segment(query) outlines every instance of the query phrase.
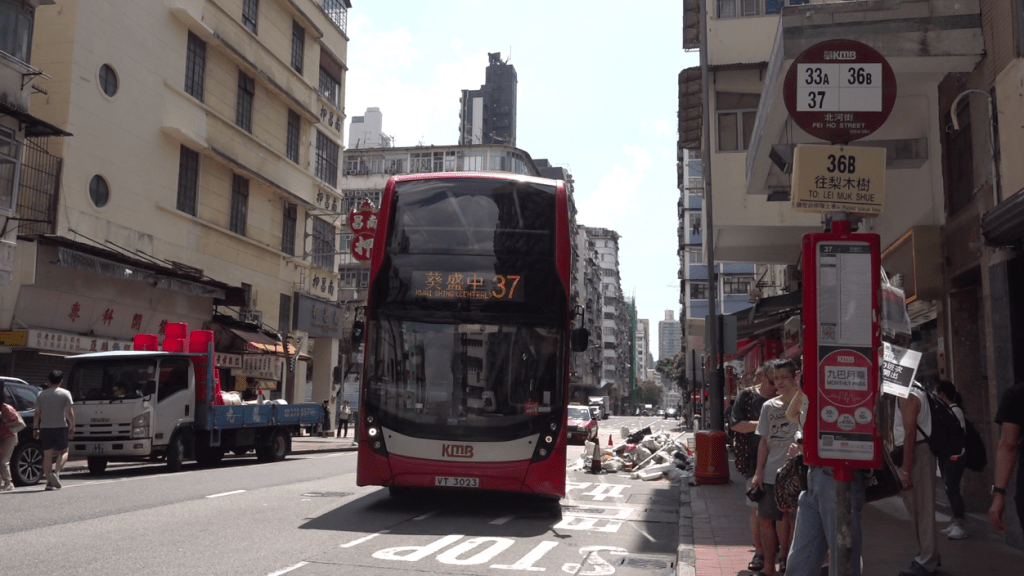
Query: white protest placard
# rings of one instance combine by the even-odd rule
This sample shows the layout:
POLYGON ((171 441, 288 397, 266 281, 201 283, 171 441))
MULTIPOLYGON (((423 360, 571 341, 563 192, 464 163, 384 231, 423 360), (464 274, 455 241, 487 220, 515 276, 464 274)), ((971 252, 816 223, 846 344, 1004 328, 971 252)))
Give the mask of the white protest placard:
POLYGON ((882 392, 904 398, 909 397, 909 389, 918 368, 922 353, 907 349, 885 342, 882 369, 882 392))

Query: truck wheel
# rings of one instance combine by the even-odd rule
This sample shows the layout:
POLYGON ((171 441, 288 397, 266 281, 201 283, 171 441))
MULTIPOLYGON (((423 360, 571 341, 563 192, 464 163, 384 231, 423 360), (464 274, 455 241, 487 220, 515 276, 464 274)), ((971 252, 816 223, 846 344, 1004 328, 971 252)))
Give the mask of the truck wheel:
POLYGON ((91 475, 100 475, 104 473, 108 464, 108 459, 101 457, 88 457, 87 459, 88 469, 91 475))
POLYGON ((34 441, 17 444, 12 455, 10 467, 13 483, 18 486, 28 486, 37 484, 42 479, 42 456, 43 452, 40 445, 34 441))
POLYGON ((270 443, 265 449, 266 461, 271 462, 283 461, 290 451, 290 438, 284 429, 277 429, 271 437, 270 443))
POLYGON ((167 467, 170 472, 176 472, 181 470, 184 461, 185 452, 183 443, 180 434, 174 434, 171 439, 167 447, 166 456, 167 467))

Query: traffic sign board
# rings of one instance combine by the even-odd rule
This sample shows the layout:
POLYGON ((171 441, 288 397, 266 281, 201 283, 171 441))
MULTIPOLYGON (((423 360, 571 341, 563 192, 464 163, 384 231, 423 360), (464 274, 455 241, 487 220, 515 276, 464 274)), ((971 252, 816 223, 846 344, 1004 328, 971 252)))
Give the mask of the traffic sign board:
POLYGON ((784 100, 790 115, 799 126, 813 136, 834 143, 847 143, 871 134, 885 122, 894 106, 896 95, 896 81, 894 72, 884 57, 871 47, 857 41, 836 39, 823 42, 810 47, 798 56, 787 72, 784 83, 784 100))
POLYGON ((885 199, 886 149, 878 147, 799 145, 795 148, 792 181, 792 206, 794 211, 823 213, 841 211, 856 214, 876 216, 882 213, 885 199))

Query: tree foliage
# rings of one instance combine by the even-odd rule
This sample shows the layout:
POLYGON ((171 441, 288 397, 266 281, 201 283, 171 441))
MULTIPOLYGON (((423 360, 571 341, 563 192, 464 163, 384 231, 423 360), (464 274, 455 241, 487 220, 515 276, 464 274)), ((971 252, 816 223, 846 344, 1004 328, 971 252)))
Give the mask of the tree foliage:
POLYGON ((681 383, 685 378, 686 361, 685 351, 680 351, 670 358, 664 358, 656 362, 655 367, 655 371, 672 382, 677 383, 681 383))

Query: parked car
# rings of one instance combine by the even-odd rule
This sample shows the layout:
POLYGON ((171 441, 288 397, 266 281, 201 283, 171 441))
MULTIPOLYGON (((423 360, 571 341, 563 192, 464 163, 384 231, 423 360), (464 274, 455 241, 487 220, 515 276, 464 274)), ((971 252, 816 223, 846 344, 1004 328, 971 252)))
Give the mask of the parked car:
POLYGON ((598 434, 598 421, 594 416, 589 407, 580 405, 569 405, 568 410, 567 431, 568 439, 571 443, 575 441, 582 444, 586 441, 596 441, 598 434))
POLYGON ((36 485, 42 479, 42 451, 39 441, 32 437, 36 398, 42 389, 16 378, 6 377, 0 377, 3 384, 5 402, 15 407, 26 423, 27 427, 18 434, 18 441, 11 458, 10 467, 13 483, 18 486, 36 485))

